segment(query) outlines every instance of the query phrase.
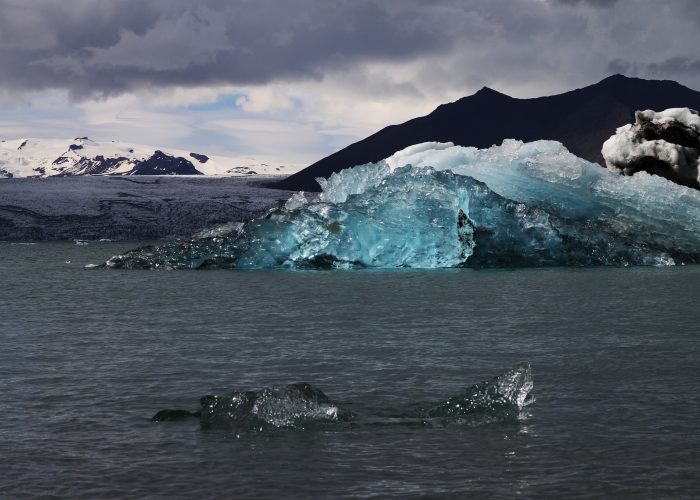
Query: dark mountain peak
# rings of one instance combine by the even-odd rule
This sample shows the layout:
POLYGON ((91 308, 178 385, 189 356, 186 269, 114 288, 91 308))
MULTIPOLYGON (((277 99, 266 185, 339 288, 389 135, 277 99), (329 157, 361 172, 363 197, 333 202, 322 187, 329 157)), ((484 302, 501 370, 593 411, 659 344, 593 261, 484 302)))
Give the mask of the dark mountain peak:
POLYGON ((485 86, 484 86, 473 95, 474 96, 487 97, 509 97, 507 95, 485 86))
MULTIPOLYGON (((614 74, 587 88, 603 90, 619 93, 632 92, 644 92, 652 90, 655 91, 673 92, 679 90, 695 92, 690 89, 673 80, 652 80, 628 76, 620 74, 614 74)), ((623 93, 619 95, 623 98, 623 93)))
POLYGON ((457 145, 485 148, 511 138, 526 141, 547 139, 560 141, 573 153, 585 159, 604 165, 601 149, 603 142, 613 135, 618 127, 634 121, 635 111, 648 109, 659 110, 677 107, 700 109, 700 93, 670 80, 648 80, 616 74, 608 77, 593 85, 556 95, 527 99, 513 98, 485 86, 473 95, 440 106, 428 115, 410 120, 402 124, 390 126, 319 161, 273 186, 283 189, 317 191, 319 187, 314 178, 326 177, 347 167, 378 161, 410 145, 428 141, 451 142, 457 145))
POLYGON ((172 156, 157 149, 151 157, 137 164, 131 173, 133 175, 202 175, 191 162, 185 158, 172 156))
POLYGON ((459 113, 463 108, 475 105, 482 107, 487 106, 500 106, 514 99, 506 94, 500 92, 485 86, 473 94, 459 99, 453 102, 439 105, 430 115, 445 113, 459 113))
POLYGON ((602 84, 606 82, 624 82, 632 80, 639 80, 639 78, 631 77, 618 73, 616 73, 605 78, 596 84, 597 85, 602 84))
POLYGON ((592 86, 615 84, 618 85, 643 84, 647 85, 662 84, 670 84, 681 87, 684 86, 673 80, 661 79, 663 80, 651 79, 647 79, 631 76, 629 76, 618 73, 608 76, 592 86))

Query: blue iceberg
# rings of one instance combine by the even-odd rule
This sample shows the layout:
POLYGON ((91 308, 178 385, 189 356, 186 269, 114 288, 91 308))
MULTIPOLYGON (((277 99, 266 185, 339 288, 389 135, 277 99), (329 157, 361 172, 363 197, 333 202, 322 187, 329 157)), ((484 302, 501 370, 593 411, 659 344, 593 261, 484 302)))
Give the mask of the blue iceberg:
POLYGON ((324 190, 311 200, 298 192, 284 206, 245 224, 228 225, 200 235, 190 241, 141 248, 114 257, 105 263, 106 267, 151 269, 232 268, 411 268, 624 265, 670 265, 700 262, 700 192, 642 172, 630 177, 621 176, 571 154, 562 144, 552 141, 524 142, 506 139, 502 145, 484 149, 455 146, 449 143, 427 143, 411 146, 382 161, 347 169, 319 181, 324 190))

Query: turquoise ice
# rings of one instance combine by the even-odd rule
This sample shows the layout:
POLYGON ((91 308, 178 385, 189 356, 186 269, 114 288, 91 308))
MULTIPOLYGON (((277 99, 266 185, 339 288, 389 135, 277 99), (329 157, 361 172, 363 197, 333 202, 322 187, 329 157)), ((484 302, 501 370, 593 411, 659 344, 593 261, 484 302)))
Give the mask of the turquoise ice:
POLYGON ((557 141, 539 141, 528 143, 508 139, 501 145, 482 150, 442 143, 428 143, 411 146, 382 161, 347 169, 321 180, 322 194, 308 198, 299 192, 284 205, 249 223, 219 228, 186 242, 138 249, 108 260, 106 266, 124 268, 399 268, 625 265, 668 265, 700 262, 700 192, 642 172, 632 177, 621 176, 573 155, 557 141))

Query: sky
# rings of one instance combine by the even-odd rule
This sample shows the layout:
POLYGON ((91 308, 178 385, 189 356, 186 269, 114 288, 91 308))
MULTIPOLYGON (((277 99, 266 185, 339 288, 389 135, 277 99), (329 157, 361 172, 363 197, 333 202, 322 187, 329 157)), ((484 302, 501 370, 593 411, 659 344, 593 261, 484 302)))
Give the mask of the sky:
POLYGON ((131 0, 0 0, 0 139, 86 136, 98 140, 116 140, 232 156, 246 155, 286 164, 307 165, 388 125, 426 114, 440 104, 456 100, 487 86, 515 97, 525 98, 558 93, 592 84, 616 72, 644 78, 671 79, 700 90, 700 0, 131 0))

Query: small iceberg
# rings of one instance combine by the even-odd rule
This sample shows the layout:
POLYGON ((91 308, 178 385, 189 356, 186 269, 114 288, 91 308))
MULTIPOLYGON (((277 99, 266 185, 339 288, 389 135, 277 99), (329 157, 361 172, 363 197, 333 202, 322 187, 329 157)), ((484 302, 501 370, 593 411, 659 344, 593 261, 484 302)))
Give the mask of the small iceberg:
POLYGON ((496 423, 512 423, 518 421, 524 408, 535 400, 530 393, 534 389, 530 363, 521 363, 505 373, 490 380, 473 385, 461 393, 438 403, 411 403, 404 409, 389 411, 383 408, 364 414, 357 414, 349 410, 348 406, 333 401, 319 389, 307 383, 298 383, 252 391, 235 391, 227 395, 208 395, 201 398, 198 411, 163 409, 152 417, 152 422, 198 419, 203 429, 225 429, 240 432, 262 432, 276 430, 306 430, 328 425, 351 422, 355 425, 419 425, 425 427, 453 425, 474 426, 496 423))

